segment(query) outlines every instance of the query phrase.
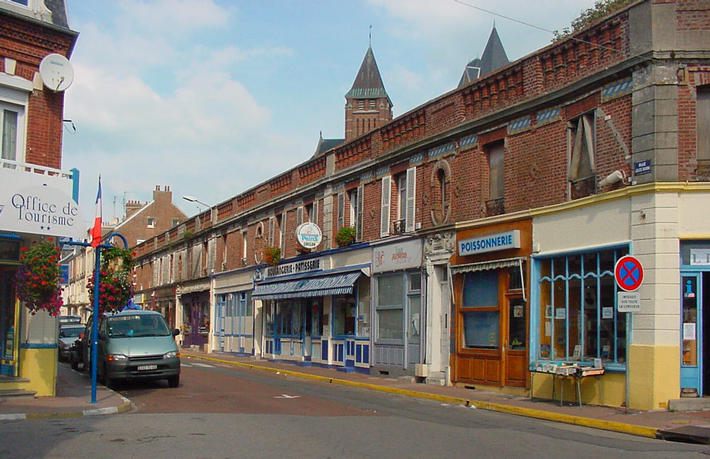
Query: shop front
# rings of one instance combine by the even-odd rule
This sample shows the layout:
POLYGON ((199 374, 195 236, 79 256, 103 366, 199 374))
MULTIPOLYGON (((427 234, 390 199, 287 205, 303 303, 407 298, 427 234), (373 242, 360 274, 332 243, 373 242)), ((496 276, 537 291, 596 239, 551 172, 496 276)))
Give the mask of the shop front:
POLYGON ((695 240, 693 241, 681 241, 680 248, 681 255, 680 306, 680 328, 681 364, 680 376, 681 396, 710 396, 710 340, 704 337, 706 328, 710 325, 710 240, 695 240))
POLYGON ((329 257, 311 258, 266 268, 263 279, 255 284, 253 299, 261 305, 263 317, 263 345, 262 356, 270 359, 291 361, 304 365, 336 366, 346 371, 353 371, 358 368, 369 368, 370 357, 369 342, 369 263, 350 264, 346 261, 360 261, 362 254, 356 256, 351 251, 351 256, 340 258, 337 254, 329 257), (334 267, 339 265, 338 261, 344 262, 344 266, 334 267))
POLYGON ((160 312, 166 320, 171 330, 177 328, 176 323, 176 306, 175 287, 164 289, 159 289, 153 292, 155 293, 143 308, 153 310, 160 312))
POLYGON ((526 220, 471 229, 460 230, 457 235, 457 250, 452 260, 451 269, 454 287, 455 316, 453 330, 452 373, 451 378, 454 383, 520 387, 527 387, 529 379, 528 372, 528 355, 529 279, 528 270, 532 231, 531 221, 526 220))
POLYGON ((178 292, 179 306, 176 312, 179 322, 182 340, 182 346, 186 348, 196 347, 201 350, 207 350, 208 343, 211 324, 209 282, 200 282, 202 283, 184 285, 178 288, 178 292))
POLYGON ((57 352, 57 320, 44 309, 31 313, 18 296, 16 285, 17 276, 21 263, 21 253, 41 241, 60 248, 62 241, 85 239, 88 226, 80 214, 74 188, 78 189, 78 174, 36 166, 36 170, 45 174, 27 172, 15 162, 2 160, 0 164, 0 182, 2 186, 0 193, 0 375, 7 376, 2 382, 36 392, 38 396, 53 396, 55 391, 57 352))
POLYGON ((374 290, 374 310, 373 357, 372 366, 374 371, 380 374, 390 375, 403 374, 415 375, 415 369, 422 364, 426 350, 426 341, 423 325, 426 324, 425 311, 422 307, 422 300, 426 295, 422 288, 424 275, 422 271, 422 240, 402 240, 373 247, 372 267, 374 290))
POLYGON ((222 352, 235 353, 241 355, 255 355, 255 324, 256 310, 252 295, 254 269, 241 269, 239 270, 215 275, 215 325, 212 330, 214 342, 210 348, 222 352))

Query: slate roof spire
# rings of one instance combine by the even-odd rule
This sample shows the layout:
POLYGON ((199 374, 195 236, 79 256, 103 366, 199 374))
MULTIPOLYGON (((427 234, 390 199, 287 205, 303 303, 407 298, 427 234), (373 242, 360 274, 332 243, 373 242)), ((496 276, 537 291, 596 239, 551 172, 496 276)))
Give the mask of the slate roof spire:
POLYGON ((480 59, 474 59, 467 64, 458 86, 462 86, 476 79, 484 76, 509 63, 507 55, 494 24, 483 53, 480 59))
POLYGON ((361 65, 352 87, 345 96, 348 99, 368 99, 387 98, 391 105, 391 101, 385 89, 371 46, 369 46, 361 65))

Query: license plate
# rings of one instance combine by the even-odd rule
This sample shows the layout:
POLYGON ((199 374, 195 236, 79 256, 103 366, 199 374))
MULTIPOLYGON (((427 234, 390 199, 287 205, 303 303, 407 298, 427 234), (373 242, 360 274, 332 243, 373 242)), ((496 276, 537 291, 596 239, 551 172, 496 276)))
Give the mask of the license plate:
POLYGON ((136 370, 143 371, 149 370, 153 370, 157 369, 157 364, 151 364, 149 365, 139 365, 136 370))

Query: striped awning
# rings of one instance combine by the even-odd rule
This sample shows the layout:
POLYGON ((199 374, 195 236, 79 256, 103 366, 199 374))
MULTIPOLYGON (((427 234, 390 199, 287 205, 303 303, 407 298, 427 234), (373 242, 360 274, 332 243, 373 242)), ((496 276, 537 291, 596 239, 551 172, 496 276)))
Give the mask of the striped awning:
POLYGON ((451 270, 452 274, 498 269, 520 266, 525 259, 521 257, 504 259, 458 265, 451 266, 451 270))
POLYGON ((362 272, 358 271, 327 275, 323 276, 306 278, 276 282, 257 284, 254 289, 252 297, 256 299, 277 299, 296 298, 315 297, 331 295, 347 294, 351 294, 355 283, 362 272))

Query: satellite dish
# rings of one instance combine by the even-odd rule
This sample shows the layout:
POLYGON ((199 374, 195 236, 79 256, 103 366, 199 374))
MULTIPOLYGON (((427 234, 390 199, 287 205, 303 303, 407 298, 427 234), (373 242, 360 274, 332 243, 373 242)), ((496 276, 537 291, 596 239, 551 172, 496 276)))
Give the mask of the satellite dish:
POLYGON ((54 91, 60 92, 65 90, 73 83, 74 73, 71 64, 67 58, 59 54, 53 53, 44 57, 40 63, 39 68, 39 72, 45 86, 54 91))

